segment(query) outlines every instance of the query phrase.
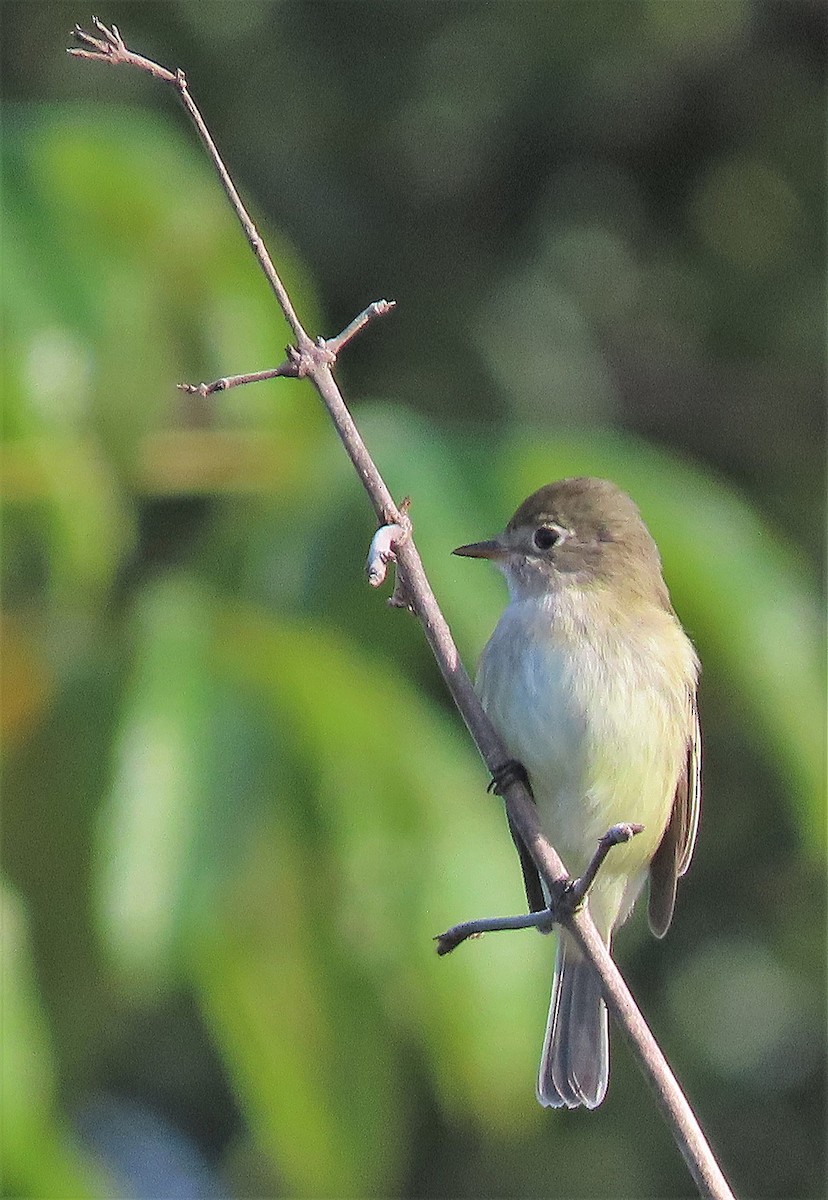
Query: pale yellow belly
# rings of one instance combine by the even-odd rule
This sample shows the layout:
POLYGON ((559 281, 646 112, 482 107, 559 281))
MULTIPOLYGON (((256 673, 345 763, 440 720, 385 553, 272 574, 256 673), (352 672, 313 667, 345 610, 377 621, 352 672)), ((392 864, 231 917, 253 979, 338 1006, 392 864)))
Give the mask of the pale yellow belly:
POLYGON ((621 821, 644 824, 643 834, 612 851, 599 877, 605 896, 608 924, 613 925, 619 908, 632 904, 666 825, 686 747, 687 688, 672 662, 651 653, 651 639, 622 639, 613 633, 569 636, 567 628, 554 628, 542 608, 525 603, 510 605, 483 653, 477 685, 484 707, 513 755, 526 766, 545 832, 574 876, 582 871, 608 827, 621 821))

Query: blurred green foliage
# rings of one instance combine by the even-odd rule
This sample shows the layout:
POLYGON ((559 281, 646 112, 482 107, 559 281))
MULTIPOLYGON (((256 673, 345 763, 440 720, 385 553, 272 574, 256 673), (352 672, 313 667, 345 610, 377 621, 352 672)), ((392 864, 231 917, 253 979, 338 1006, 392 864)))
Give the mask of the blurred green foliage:
MULTIPOLYGON (((520 878, 501 813, 414 622, 369 593, 360 569, 374 525, 367 502, 309 386, 280 380, 203 400, 173 386, 275 364, 289 335, 187 124, 160 87, 129 73, 63 59, 65 27, 86 15, 63 3, 3 4, 3 683, 2 1163, 6 1196, 679 1196, 691 1193, 686 1173, 626 1050, 616 1038, 611 1094, 595 1114, 542 1112, 532 1093, 553 960, 550 941, 527 934, 489 937, 439 961, 431 937, 457 919, 520 908, 520 878)), ((820 1196, 825 1184, 825 718, 823 608, 817 583, 823 526, 822 26, 816 5, 646 0, 620 4, 181 3, 109 10, 133 48, 184 68, 309 331, 332 333, 373 297, 395 295, 400 309, 353 344, 339 370, 366 439, 396 496, 411 495, 419 548, 466 660, 473 663, 504 601, 496 573, 449 557, 452 546, 495 532, 529 490, 566 473, 606 474, 634 494, 662 550, 674 601, 702 654, 705 800, 699 848, 667 942, 652 943, 638 914, 617 942, 622 965, 740 1192, 754 1196, 820 1196)))

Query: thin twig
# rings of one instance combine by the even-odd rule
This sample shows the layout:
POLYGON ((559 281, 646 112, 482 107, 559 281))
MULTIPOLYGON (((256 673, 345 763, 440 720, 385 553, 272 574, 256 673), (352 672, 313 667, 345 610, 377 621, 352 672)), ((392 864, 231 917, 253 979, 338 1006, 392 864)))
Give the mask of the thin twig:
POLYGON ((622 823, 611 827, 601 838, 594 854, 582 876, 568 884, 556 903, 551 906, 516 916, 497 918, 479 918, 457 924, 435 938, 438 954, 442 956, 451 952, 466 939, 491 931, 514 930, 534 927, 546 932, 580 907, 584 902, 602 864, 613 847, 628 841, 643 830, 643 825, 622 823))
MULTIPOLYGON (((369 496, 381 524, 402 524, 402 516, 363 442, 330 370, 336 355, 307 336, 253 224, 242 203, 189 92, 183 72, 171 73, 126 49, 116 28, 108 31, 97 19, 94 26, 104 37, 96 39, 76 28, 75 35, 89 49, 71 51, 75 56, 132 65, 164 81, 173 82, 213 162, 224 189, 298 344, 290 355, 299 376, 309 376, 327 408, 345 448, 369 496)), ((561 922, 599 973, 606 1004, 632 1044, 701 1194, 719 1200, 733 1200, 733 1196, 691 1109, 586 910, 582 909, 561 916, 561 922)), ((398 580, 402 580, 406 602, 417 615, 451 694, 490 771, 509 758, 505 747, 483 711, 427 578, 413 538, 409 535, 397 546, 398 580)), ((540 829, 537 811, 525 786, 517 778, 502 789, 509 819, 530 853, 555 904, 567 887, 567 873, 561 860, 540 829)))
MULTIPOLYGON (((277 367, 218 379, 208 383, 193 384, 184 382, 177 384, 178 389, 189 394, 197 394, 204 397, 240 386, 280 377, 297 378, 306 373, 307 365, 302 356, 297 357, 292 348, 288 348, 288 358, 277 367)), ((317 340, 316 345, 320 353, 328 357, 332 365, 341 349, 349 342, 373 319, 391 312, 396 305, 395 301, 378 300, 372 303, 335 338, 317 340)), ((90 54, 78 51, 79 56, 97 58, 99 54, 90 54)))
POLYGON ((615 846, 627 842, 644 830, 643 824, 621 823, 611 827, 601 838, 594 854, 583 874, 572 882, 565 895, 566 902, 574 909, 580 906, 586 897, 600 868, 611 849, 615 846))
POLYGON ((382 299, 371 304, 360 314, 337 336, 323 342, 324 347, 335 355, 363 329, 367 323, 377 317, 387 315, 396 307, 396 301, 389 301, 382 299))
POLYGON ((166 83, 175 84, 177 76, 165 68, 129 50, 124 43, 117 26, 107 27, 94 15, 91 21, 101 36, 97 38, 87 33, 76 24, 72 35, 88 49, 71 48, 66 52, 73 57, 85 59, 110 62, 115 65, 122 64, 135 67, 166 83))
POLYGON ((209 383, 192 384, 188 383, 179 383, 176 388, 188 394, 196 394, 205 397, 220 391, 224 391, 247 384, 279 377, 297 377, 297 368, 294 362, 286 361, 275 368, 239 375, 221 378, 209 383))
POLYGON ((219 177, 221 183, 264 274, 297 341, 298 348, 304 352, 313 344, 304 330, 294 310, 287 292, 274 266, 267 250, 237 191, 198 109, 190 96, 184 72, 180 68, 174 73, 143 57, 128 50, 116 26, 108 28, 96 17, 92 17, 93 24, 102 37, 96 38, 86 33, 75 24, 73 34, 87 49, 71 48, 68 53, 76 57, 136 67, 158 79, 174 86, 204 145, 219 177))
POLYGON ((451 952, 464 941, 488 932, 519 930, 529 928, 537 928, 548 933, 556 923, 557 915, 554 909, 549 908, 525 914, 503 917, 474 919, 455 925, 436 937, 438 955, 443 956, 451 952))

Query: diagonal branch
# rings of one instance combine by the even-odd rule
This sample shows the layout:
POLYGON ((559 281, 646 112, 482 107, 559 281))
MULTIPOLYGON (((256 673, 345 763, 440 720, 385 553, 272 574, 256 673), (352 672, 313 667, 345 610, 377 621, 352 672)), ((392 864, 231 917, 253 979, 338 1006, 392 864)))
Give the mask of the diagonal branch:
POLYGON ((99 37, 91 36, 75 25, 73 33, 86 49, 70 48, 67 53, 76 57, 135 67, 174 87, 194 125, 219 177, 221 183, 263 272, 295 337, 300 351, 312 345, 295 312, 287 292, 271 260, 268 252, 231 179, 199 110, 190 96, 184 72, 180 68, 174 73, 131 51, 127 48, 116 25, 107 28, 96 16, 92 20, 99 37))
MULTIPOLYGON (((175 87, 204 144, 253 251, 297 340, 288 355, 297 376, 308 376, 321 397, 381 523, 408 529, 408 517, 397 507, 361 437, 332 374, 335 353, 362 325, 360 317, 331 343, 336 349, 327 349, 325 341, 313 342, 302 327, 285 289, 223 163, 188 89, 182 70, 173 73, 128 50, 114 25, 110 30, 95 18, 96 38, 75 27, 75 36, 85 48, 68 51, 78 57, 133 66, 175 87)), ((701 1194, 719 1200, 733 1200, 733 1196, 698 1123, 669 1066, 585 909, 567 912, 565 904, 559 919, 598 972, 607 1006, 630 1041, 701 1194)), ((495 772, 510 756, 482 709, 427 578, 413 537, 409 533, 393 546, 403 591, 399 601, 416 612, 447 686, 490 772, 495 772)), ((555 905, 564 897, 569 881, 563 863, 540 829, 537 811, 525 784, 515 775, 500 788, 510 822, 531 855, 555 905)))

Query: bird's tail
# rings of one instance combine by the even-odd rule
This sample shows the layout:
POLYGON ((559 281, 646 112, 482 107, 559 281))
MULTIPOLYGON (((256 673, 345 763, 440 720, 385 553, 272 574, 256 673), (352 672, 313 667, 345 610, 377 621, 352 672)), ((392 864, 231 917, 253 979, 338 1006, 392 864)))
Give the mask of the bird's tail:
POLYGON ((544 1106, 573 1108, 582 1105, 592 1109, 600 1104, 606 1093, 609 1075, 609 1044, 607 1011, 602 997, 598 976, 588 961, 584 959, 574 941, 561 928, 551 1000, 537 1087, 538 1100, 544 1106))

